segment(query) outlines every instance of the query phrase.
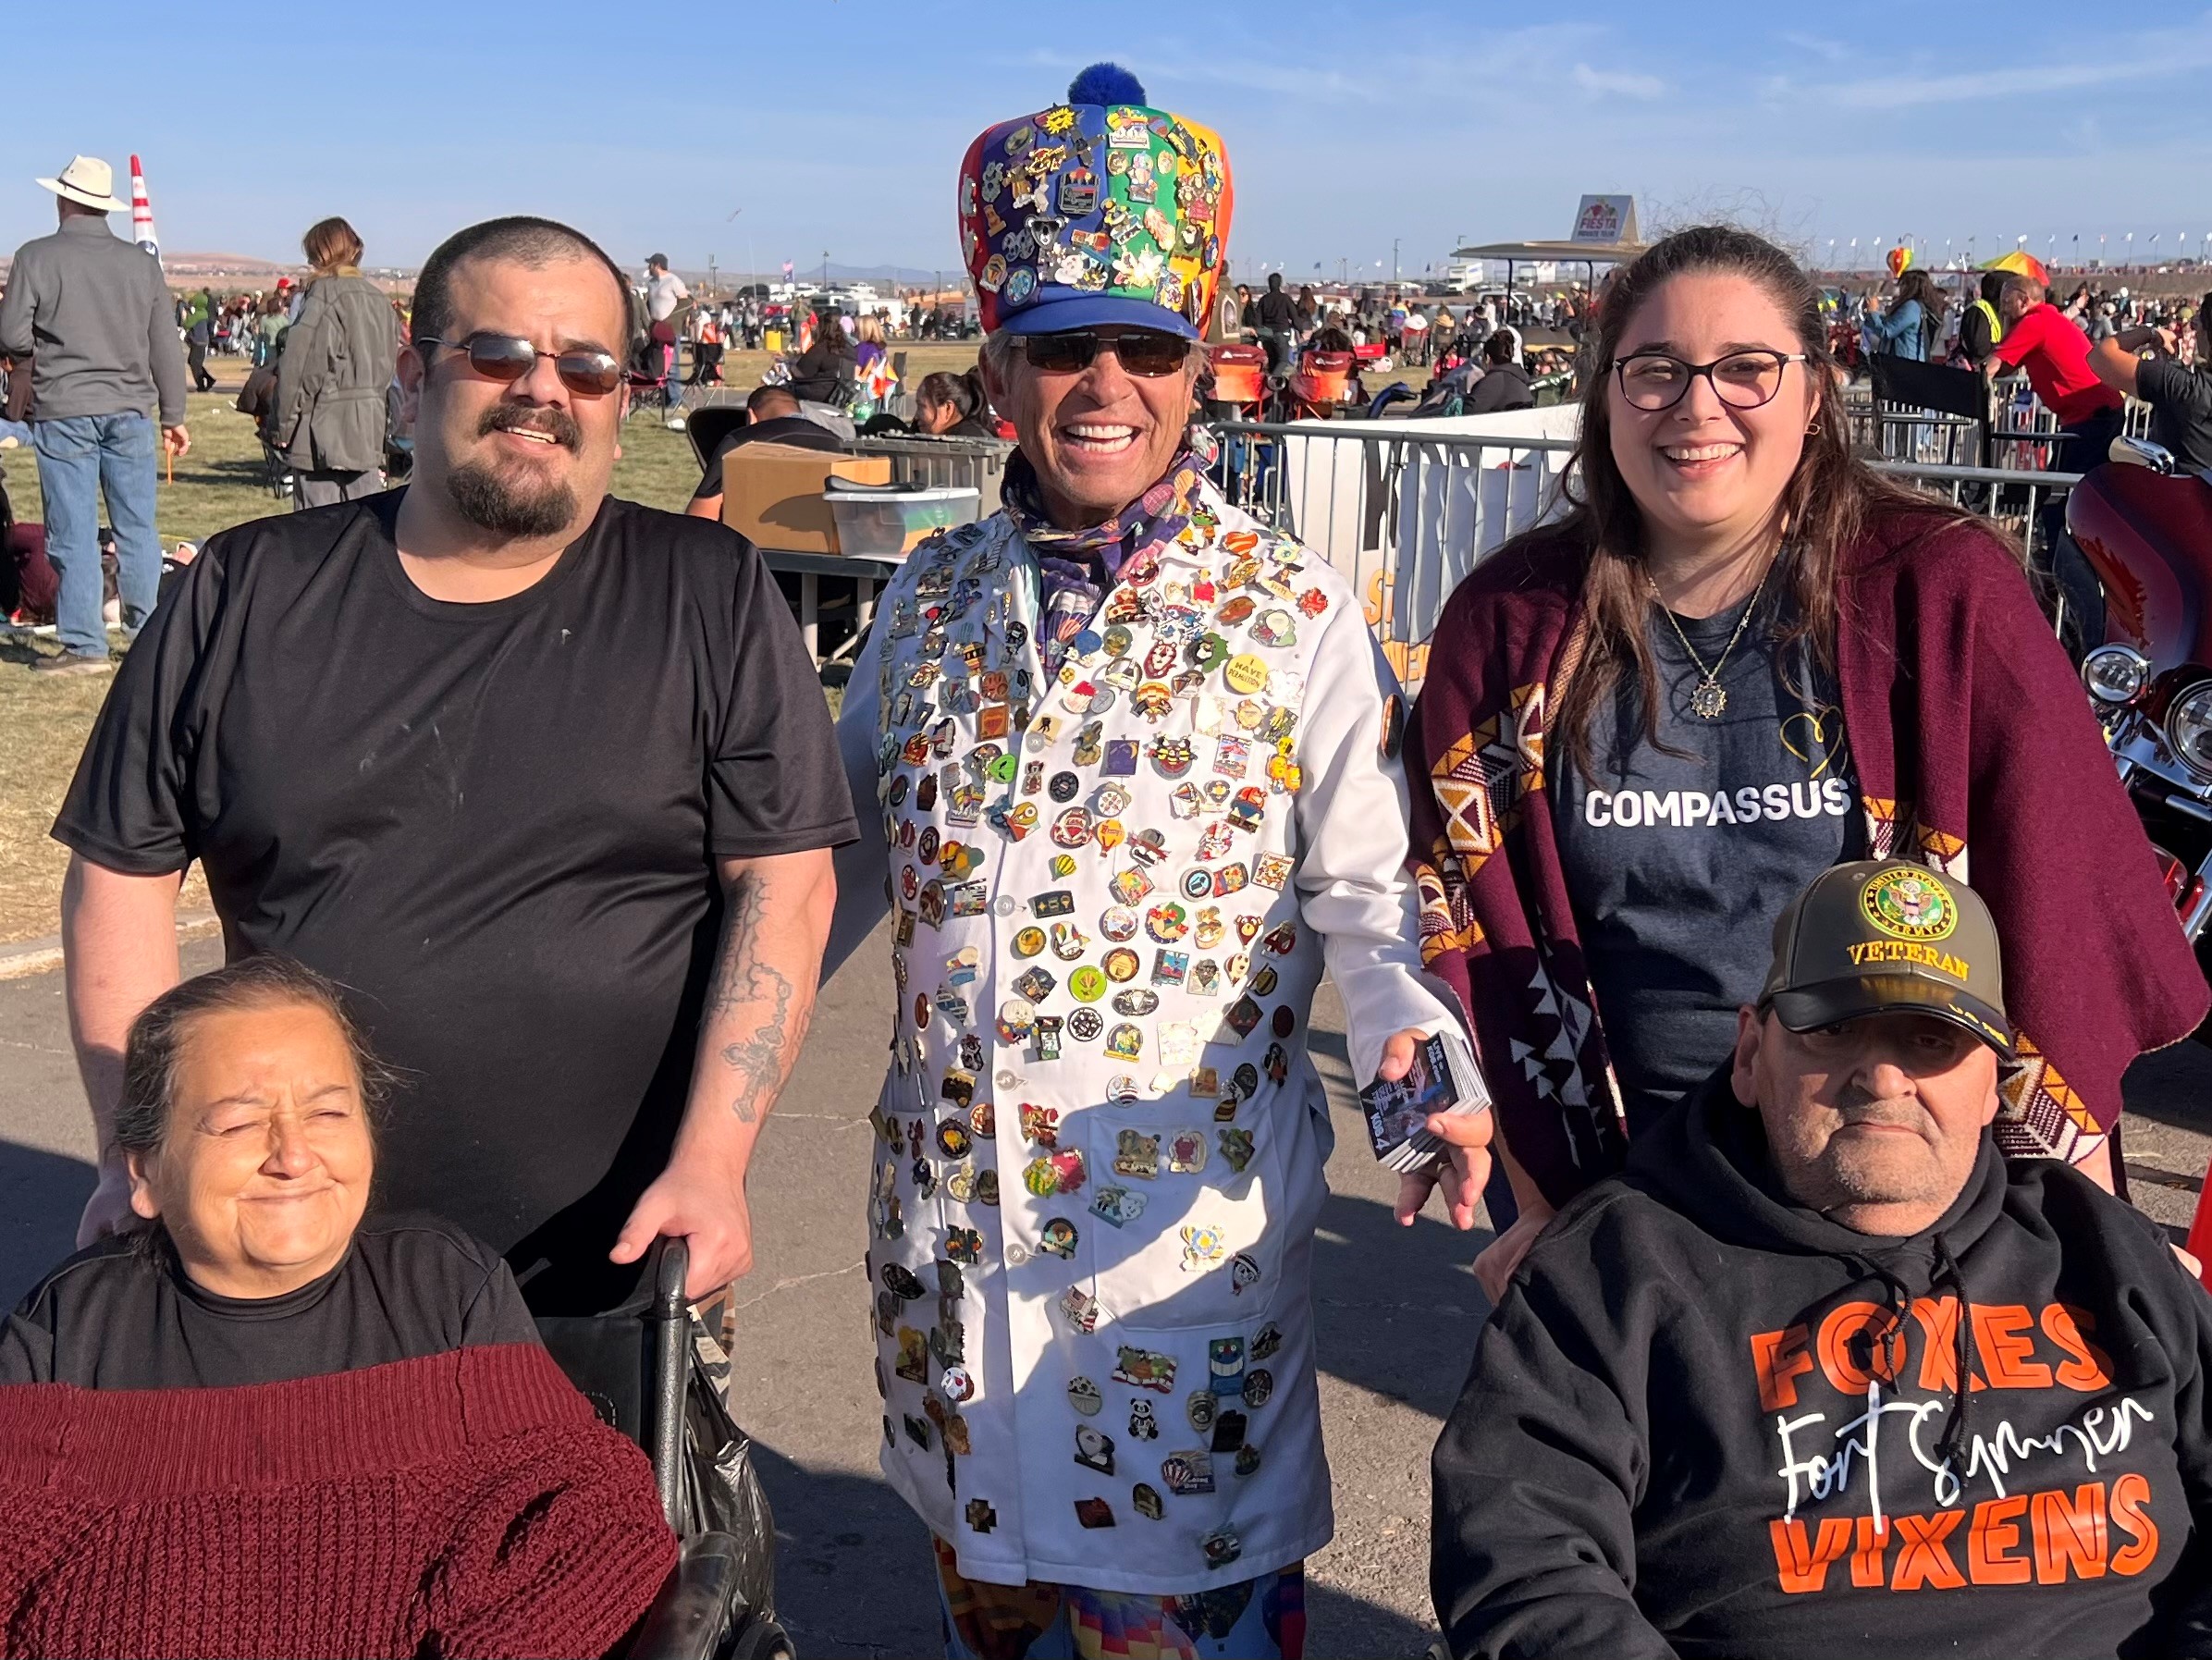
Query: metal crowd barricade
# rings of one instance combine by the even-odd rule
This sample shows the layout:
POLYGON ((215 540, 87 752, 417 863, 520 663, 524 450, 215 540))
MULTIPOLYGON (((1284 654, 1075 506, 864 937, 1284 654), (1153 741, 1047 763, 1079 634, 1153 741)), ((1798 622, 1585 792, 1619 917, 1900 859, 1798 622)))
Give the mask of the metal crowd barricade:
POLYGON ((915 487, 974 487, 979 491, 979 514, 986 517, 998 510, 1005 460, 1014 447, 1012 442, 992 438, 884 436, 854 438, 847 447, 854 453, 885 455, 891 459, 893 482, 915 487))
MULTIPOLYGON (((1398 422, 1358 422, 1285 424, 1226 422, 1213 424, 1220 444, 1210 474, 1233 504, 1299 539, 1350 581, 1392 668, 1410 690, 1425 677, 1428 641, 1446 598, 1470 570, 1505 540, 1556 511, 1571 439, 1446 436, 1406 431, 1398 422)), ((1877 459, 1875 470, 1990 517, 2024 543, 2038 569, 2049 569, 2048 539, 2061 523, 2058 508, 2081 473, 1877 459)))
POLYGON ((1224 422, 1212 426, 1220 444, 1210 474, 1231 502, 1298 538, 1339 571, 1359 596, 1367 621, 1401 681, 1412 687, 1424 677, 1427 642, 1446 597, 1470 569, 1510 535, 1532 526, 1555 508, 1558 473, 1575 445, 1567 438, 1437 435, 1398 422, 1283 424, 1224 422))

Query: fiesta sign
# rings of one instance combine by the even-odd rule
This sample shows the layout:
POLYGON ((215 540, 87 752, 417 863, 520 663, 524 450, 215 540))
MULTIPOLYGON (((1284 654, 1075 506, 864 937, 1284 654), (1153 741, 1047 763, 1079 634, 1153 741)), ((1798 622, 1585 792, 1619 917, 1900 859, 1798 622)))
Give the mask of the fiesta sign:
POLYGON ((1570 240, 1575 242, 1609 244, 1638 240, 1635 199, 1628 195, 1585 195, 1581 197, 1570 240))

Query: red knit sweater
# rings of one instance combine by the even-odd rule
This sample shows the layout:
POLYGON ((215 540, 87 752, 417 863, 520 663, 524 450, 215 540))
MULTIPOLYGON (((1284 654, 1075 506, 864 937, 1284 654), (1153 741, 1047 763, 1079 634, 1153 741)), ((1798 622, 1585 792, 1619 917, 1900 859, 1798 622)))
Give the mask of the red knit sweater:
POLYGON ((608 1651, 647 1607, 677 1555, 644 1454, 601 1423, 542 1348, 514 1345, 476 1347, 354 1371, 245 1388, 101 1393, 56 1383, 0 1387, 0 1653, 7 1656, 593 1655, 608 1651))

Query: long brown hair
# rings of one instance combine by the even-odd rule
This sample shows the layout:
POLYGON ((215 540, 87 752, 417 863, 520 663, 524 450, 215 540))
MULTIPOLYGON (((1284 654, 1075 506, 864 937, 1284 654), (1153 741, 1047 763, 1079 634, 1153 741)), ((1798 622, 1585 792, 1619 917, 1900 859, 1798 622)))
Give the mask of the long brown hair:
POLYGON ((357 267, 364 252, 363 241, 344 217, 332 216, 318 222, 305 232, 302 238, 302 249, 312 267, 322 273, 348 272, 357 267))
POLYGON ((1728 225, 1688 228, 1661 240, 1621 272, 1604 294, 1591 373, 1583 389, 1579 439, 1569 460, 1562 520, 1524 535, 1580 550, 1585 561, 1580 592, 1583 636, 1557 716, 1576 764, 1588 778, 1596 774, 1591 733, 1593 713, 1629 672, 1639 686, 1647 742, 1657 744, 1658 676, 1647 638, 1653 606, 1644 575, 1645 529, 1641 510, 1611 452, 1609 393, 1616 356, 1629 323, 1663 283, 1690 272, 1738 275, 1760 286, 1789 319, 1814 395, 1813 418, 1800 461, 1779 500, 1780 516, 1795 553, 1785 572, 1795 598, 1773 639, 1779 652, 1808 656, 1826 677, 1836 673, 1842 556, 1873 518, 1898 512, 1926 516, 1931 530, 1973 515, 1887 481, 1852 455, 1843 398, 1813 283, 1788 252, 1753 233, 1728 225))

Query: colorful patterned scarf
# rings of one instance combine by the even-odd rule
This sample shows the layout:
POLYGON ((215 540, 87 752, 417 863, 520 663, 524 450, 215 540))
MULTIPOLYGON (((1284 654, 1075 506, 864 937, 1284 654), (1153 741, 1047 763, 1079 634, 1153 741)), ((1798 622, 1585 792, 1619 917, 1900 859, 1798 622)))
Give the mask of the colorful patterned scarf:
POLYGON ((1203 475, 1203 458, 1186 442, 1161 478, 1127 508, 1099 524, 1070 532, 1054 524, 1046 510, 1037 473, 1019 449, 1008 458, 1002 486, 1004 510, 1038 560, 1043 579, 1038 644, 1047 676, 1056 675, 1069 644, 1095 615, 1105 592, 1128 559, 1173 542, 1189 523, 1203 475))

